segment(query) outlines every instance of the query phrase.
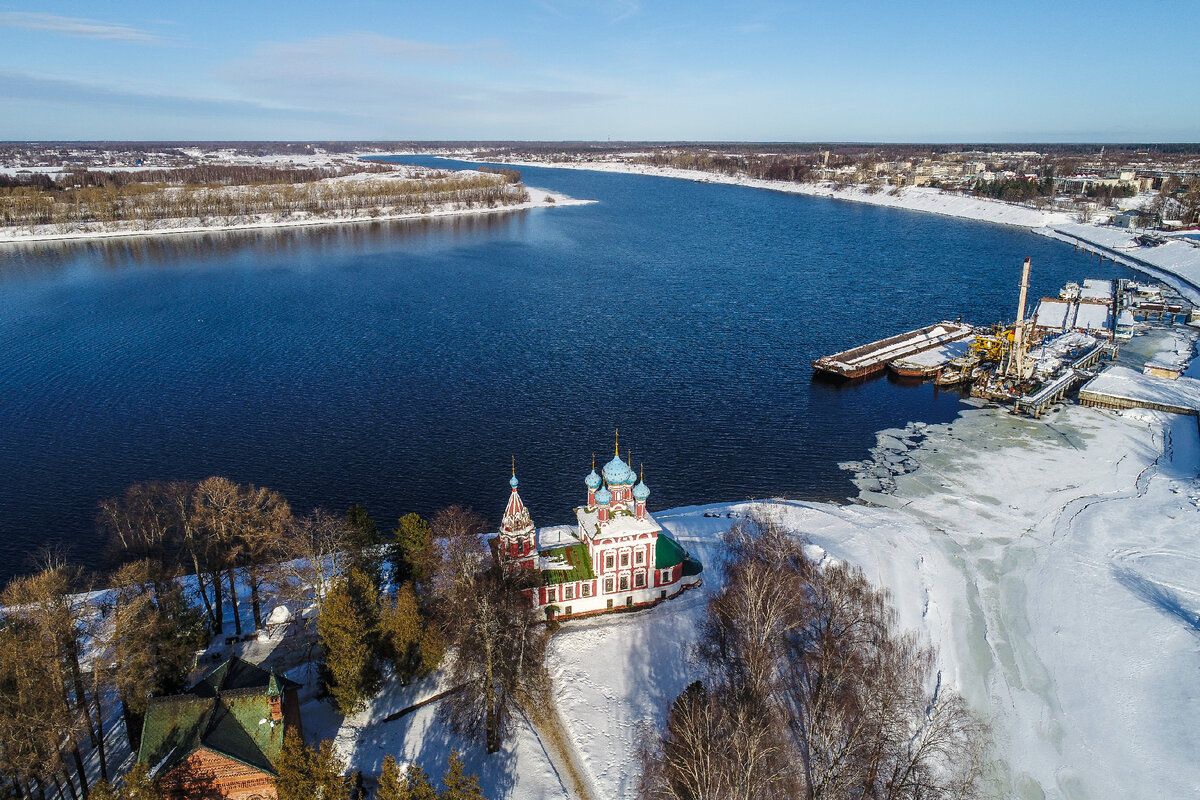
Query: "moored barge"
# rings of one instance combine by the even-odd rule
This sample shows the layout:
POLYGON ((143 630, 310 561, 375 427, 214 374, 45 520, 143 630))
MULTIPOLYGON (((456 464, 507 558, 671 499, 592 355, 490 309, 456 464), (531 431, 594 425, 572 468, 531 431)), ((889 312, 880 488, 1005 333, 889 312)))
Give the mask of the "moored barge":
POLYGON ((812 362, 813 369, 819 372, 845 379, 855 379, 868 377, 884 370, 890 362, 902 361, 925 351, 970 337, 973 333, 973 327, 959 322, 945 321, 884 339, 832 355, 820 358, 812 362))

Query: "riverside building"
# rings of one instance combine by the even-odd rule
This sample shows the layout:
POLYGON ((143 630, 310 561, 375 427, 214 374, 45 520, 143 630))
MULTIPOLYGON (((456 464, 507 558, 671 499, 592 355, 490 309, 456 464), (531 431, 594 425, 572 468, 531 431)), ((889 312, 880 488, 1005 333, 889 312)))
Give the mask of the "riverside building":
POLYGON ((576 524, 537 531, 519 493, 515 470, 510 481, 511 493, 503 515, 499 534, 492 539, 493 554, 539 572, 539 586, 532 590, 530 601, 548 617, 565 618, 651 606, 701 584, 702 564, 664 530, 645 507, 651 491, 621 456, 616 445, 613 459, 597 474, 594 467, 584 479, 587 503, 575 509, 576 524))

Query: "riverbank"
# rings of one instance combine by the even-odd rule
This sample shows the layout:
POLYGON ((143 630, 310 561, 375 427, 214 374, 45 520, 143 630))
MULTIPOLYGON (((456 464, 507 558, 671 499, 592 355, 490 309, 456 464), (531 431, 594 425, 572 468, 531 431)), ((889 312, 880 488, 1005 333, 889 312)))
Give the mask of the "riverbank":
MULTIPOLYGON (((1189 723, 1200 711, 1200 700, 1183 677, 1195 672, 1200 550, 1193 533, 1200 522, 1200 439, 1195 418, 1142 411, 1112 412, 1068 405, 1040 422, 993 408, 966 410, 952 423, 879 432, 877 458, 900 452, 918 466, 896 477, 893 493, 862 492, 862 506, 795 501, 723 504, 658 512, 654 517, 706 564, 705 589, 642 614, 568 624, 553 641, 550 655, 557 705, 573 724, 569 733, 601 797, 634 797, 638 725, 661 725, 672 698, 700 675, 687 657, 704 614, 705 599, 718 585, 719 536, 740 514, 770 513, 807 537, 822 557, 855 563, 891 593, 901 624, 937 646, 940 685, 958 690, 993 727, 999 796, 1025 799, 1189 796, 1200 783, 1200 770, 1193 757, 1200 739, 1189 723)), ((1128 345, 1148 353, 1176 345, 1174 336, 1158 331, 1128 345)))
MULTIPOLYGON (((697 182, 743 186, 790 194, 812 196, 929 213, 1019 227, 1034 228, 1068 223, 1073 220, 1072 214, 1060 211, 1042 211, 1025 206, 1001 201, 947 193, 927 187, 886 187, 876 192, 854 185, 840 187, 830 182, 802 183, 763 180, 717 173, 619 162, 556 162, 506 161, 510 166, 585 170, 672 178, 697 182)), ((481 163, 467 156, 453 156, 458 160, 481 163)))
POLYGON ((11 244, 66 241, 98 240, 133 237, 244 231, 260 231, 273 229, 352 224, 475 215, 492 215, 541 208, 586 205, 596 201, 575 198, 543 189, 525 187, 530 197, 527 201, 510 205, 491 207, 459 207, 451 204, 424 211, 391 214, 385 213, 373 215, 369 212, 351 215, 307 216, 294 216, 283 219, 261 218, 245 222, 222 224, 200 224, 200 220, 163 220, 161 226, 150 228, 117 227, 121 223, 111 224, 95 223, 95 229, 66 232, 47 230, 55 226, 38 226, 34 228, 12 228, 0 229, 0 244, 11 244))
MULTIPOLYGON (((1156 247, 1140 246, 1134 241, 1137 232, 1098 223, 1078 223, 1074 214, 1062 211, 1046 211, 993 199, 976 197, 925 187, 888 187, 875 191, 857 185, 839 186, 829 182, 795 183, 762 180, 716 173, 618 162, 549 162, 513 161, 512 166, 558 168, 666 177, 697 182, 733 185, 921 212, 1030 229, 1035 233, 1079 245, 1139 271, 1147 272, 1169 283, 1191 301, 1200 305, 1200 247, 1183 239, 1174 239, 1156 247)), ((456 156, 459 160, 472 161, 470 157, 456 156)))

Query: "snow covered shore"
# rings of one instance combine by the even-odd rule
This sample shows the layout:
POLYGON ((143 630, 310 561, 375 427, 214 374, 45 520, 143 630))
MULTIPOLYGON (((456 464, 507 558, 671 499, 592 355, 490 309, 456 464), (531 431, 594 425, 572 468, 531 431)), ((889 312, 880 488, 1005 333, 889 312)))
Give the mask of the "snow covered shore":
POLYGON ((851 185, 840 188, 832 183, 792 183, 762 180, 724 174, 610 161, 590 162, 532 162, 514 161, 513 166, 577 169, 665 177, 701 182, 734 185, 930 213, 971 220, 1029 228, 1034 232, 1071 243, 1080 243, 1118 262, 1164 279, 1191 300, 1200 304, 1200 248, 1184 239, 1176 239, 1155 248, 1138 247, 1132 231, 1098 223, 1078 223, 1074 215, 1063 211, 1045 211, 1018 204, 948 192, 926 187, 885 188, 868 192, 864 186, 851 185))
POLYGON ((199 220, 165 220, 162 226, 149 229, 96 224, 96 229, 65 233, 55 231, 52 226, 40 226, 36 229, 20 228, 0 228, 0 244, 103 239, 136 236, 150 236, 256 230, 327 225, 337 225, 470 215, 499 214, 532 209, 591 204, 596 201, 579 199, 541 189, 527 187, 529 200, 522 203, 491 208, 464 208, 441 206, 428 211, 371 216, 370 214, 256 219, 241 223, 202 225, 199 220))
MULTIPOLYGON (((941 683, 958 689, 994 727, 998 773, 997 796, 1019 798, 1185 797, 1200 793, 1200 734, 1193 722, 1200 714, 1200 693, 1195 690, 1200 614, 1200 438, 1196 418, 1143 411, 1111 412, 1070 405, 1037 421, 992 408, 967 409, 954 422, 880 432, 871 464, 887 466, 888 481, 865 481, 859 504, 786 501, 718 504, 656 512, 656 518, 706 565, 703 588, 643 612, 568 622, 552 640, 548 658, 555 700, 591 798, 632 798, 637 782, 636 744, 643 725, 661 726, 671 702, 701 672, 688 656, 708 599, 719 581, 720 535, 744 513, 772 513, 809 538, 818 557, 854 562, 892 594, 903 627, 918 631, 938 648, 941 683)), ((389 751, 439 772, 451 747, 465 747, 437 719, 432 705, 393 723, 378 723, 388 712, 439 690, 432 680, 425 687, 392 687, 366 712, 343 722, 318 709, 309 735, 333 736, 353 766, 372 774, 389 751)), ((490 797, 569 798, 553 759, 533 728, 522 720, 501 755, 490 758, 467 746, 468 766, 479 771, 490 797)), ((1178 332, 1158 329, 1125 345, 1143 358, 1178 346, 1178 332)))
MULTIPOLYGON (((575 169, 666 177, 699 182, 744 186, 791 194, 799 194, 939 214, 947 216, 1032 228, 1072 222, 1072 215, 1059 211, 1041 211, 1022 205, 952 193, 945 193, 935 188, 921 187, 905 187, 894 193, 894 187, 886 187, 876 192, 867 191, 864 187, 852 185, 841 189, 832 183, 794 183, 764 180, 718 173, 611 161, 565 162, 541 162, 505 161, 512 166, 575 169)), ((466 156, 459 159, 470 161, 466 156)))

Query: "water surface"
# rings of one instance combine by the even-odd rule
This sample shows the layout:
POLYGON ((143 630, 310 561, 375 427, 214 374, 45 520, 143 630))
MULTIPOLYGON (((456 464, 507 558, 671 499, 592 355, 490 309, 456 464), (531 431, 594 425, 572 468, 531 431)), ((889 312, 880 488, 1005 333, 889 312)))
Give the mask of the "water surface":
POLYGON ((593 205, 428 221, 0 247, 0 578, 21 570, 38 546, 57 542, 89 566, 100 562, 95 503, 137 480, 221 476, 277 488, 300 510, 362 503, 387 527, 401 514, 463 502, 497 520, 506 500, 510 458, 515 456, 523 495, 538 525, 569 521, 592 461, 611 459, 614 427, 645 469, 651 509, 772 495, 841 499, 856 491, 836 462, 863 458, 880 428, 953 418, 961 405, 957 394, 879 380, 844 386, 813 381, 809 363, 821 355, 948 317, 986 324, 1013 315, 1022 257, 1033 257, 1033 297, 1055 292, 1064 281, 1133 274, 1021 229, 740 187, 571 170, 523 169, 527 184, 600 201, 593 205))

